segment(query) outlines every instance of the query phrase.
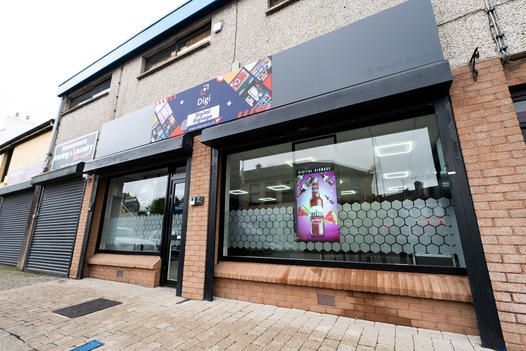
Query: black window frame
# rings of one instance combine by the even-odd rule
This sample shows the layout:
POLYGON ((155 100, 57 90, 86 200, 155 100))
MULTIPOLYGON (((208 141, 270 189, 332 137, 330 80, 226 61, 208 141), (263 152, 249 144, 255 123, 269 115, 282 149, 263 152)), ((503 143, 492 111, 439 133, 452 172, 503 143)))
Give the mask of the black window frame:
POLYGON ((67 96, 67 107, 65 112, 75 109, 84 105, 97 98, 106 94, 110 92, 112 79, 111 74, 103 77, 92 82, 72 93, 67 96), (75 100, 81 98, 82 99, 74 104, 75 100))
MULTIPOLYGON (((170 191, 170 186, 171 172, 177 167, 174 165, 167 166, 160 165, 136 170, 132 172, 121 172, 102 177, 101 181, 105 182, 104 197, 104 201, 100 217, 100 222, 98 230, 95 250, 95 254, 100 253, 130 255, 153 256, 162 257, 164 246, 164 232, 168 223, 167 216, 163 216, 161 239, 161 245, 159 251, 155 252, 141 251, 130 251, 114 250, 100 249, 100 245, 104 227, 109 194, 111 182, 112 179, 123 176, 145 172, 164 169, 168 169, 168 174, 167 172, 168 180, 164 198, 168 198, 170 191)), ((165 210, 168 203, 166 200, 165 205, 165 210)), ((182 220, 186 221, 186 217, 182 220)))
MULTIPOLYGON (((218 241, 218 262, 224 261, 239 262, 266 263, 321 267, 344 268, 352 268, 374 270, 442 274, 467 276, 467 267, 449 267, 417 265, 374 263, 345 261, 330 261, 265 257, 253 256, 232 256, 223 254, 224 248, 226 177, 227 161, 228 155, 256 148, 274 145, 278 143, 289 142, 295 143, 306 140, 311 140, 331 136, 337 131, 356 129, 388 122, 392 122, 420 116, 427 114, 434 114, 441 139, 443 138, 436 110, 432 103, 418 106, 408 111, 394 111, 394 117, 392 112, 385 116, 381 113, 376 116, 369 116, 365 115, 344 129, 331 123, 324 127, 322 133, 315 131, 300 133, 290 133, 288 139, 272 137, 260 142, 249 142, 236 146, 226 146, 219 149, 220 185, 218 189, 219 200, 218 241)), ((461 218, 459 211, 455 206, 458 222, 461 218)), ((464 254, 467 249, 463 248, 464 254)))
MULTIPOLYGON (((526 84, 510 88, 510 91, 513 103, 514 104, 518 102, 526 102, 526 84)), ((514 106, 514 111, 516 112, 520 127, 526 142, 526 110, 522 112, 517 112, 514 106)))
POLYGON ((141 67, 140 76, 153 72, 178 59, 210 42, 212 31, 212 23, 211 18, 206 18, 197 22, 185 29, 178 32, 157 46, 143 54, 141 67), (190 38, 195 34, 207 29, 209 35, 206 37, 189 46, 187 50, 182 50, 178 49, 179 44, 190 38), (165 52, 175 52, 176 54, 172 56, 170 54, 166 57, 155 62, 148 68, 148 60, 165 52))

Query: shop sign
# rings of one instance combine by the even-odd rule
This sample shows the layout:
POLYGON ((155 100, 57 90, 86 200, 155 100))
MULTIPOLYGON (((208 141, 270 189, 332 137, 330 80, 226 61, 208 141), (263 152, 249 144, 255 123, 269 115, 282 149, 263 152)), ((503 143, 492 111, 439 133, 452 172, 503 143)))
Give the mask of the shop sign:
POLYGON ((8 175, 6 176, 5 183, 7 185, 11 185, 24 182, 30 180, 34 176, 41 173, 43 169, 44 164, 44 160, 39 160, 33 162, 30 164, 9 171, 8 175))
POLYGON ((215 125, 221 123, 248 116, 271 108, 272 102, 272 57, 266 57, 256 62, 246 66, 164 99, 157 102, 154 113, 151 137, 151 142, 159 141, 215 125))
POLYGON ((51 169, 54 170, 73 165, 78 163, 92 160, 94 155, 98 132, 94 132, 56 146, 51 169))
POLYGON ((301 241, 320 241, 329 242, 340 241, 340 235, 338 221, 337 185, 335 167, 331 165, 296 170, 296 210, 297 218, 296 225, 297 239, 301 241))

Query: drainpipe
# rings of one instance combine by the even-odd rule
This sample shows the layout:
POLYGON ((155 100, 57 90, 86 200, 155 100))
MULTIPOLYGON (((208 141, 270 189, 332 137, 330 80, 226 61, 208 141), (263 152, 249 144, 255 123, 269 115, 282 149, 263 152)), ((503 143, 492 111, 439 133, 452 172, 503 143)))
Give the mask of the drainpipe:
POLYGON ((61 101, 55 122, 53 126, 52 135, 50 143, 44 164, 44 167, 42 172, 44 173, 48 171, 50 167, 51 157, 52 159, 54 147, 56 142, 58 133, 58 129, 60 122, 62 114, 63 108, 64 107, 66 98, 63 96, 62 98, 61 96, 61 101))

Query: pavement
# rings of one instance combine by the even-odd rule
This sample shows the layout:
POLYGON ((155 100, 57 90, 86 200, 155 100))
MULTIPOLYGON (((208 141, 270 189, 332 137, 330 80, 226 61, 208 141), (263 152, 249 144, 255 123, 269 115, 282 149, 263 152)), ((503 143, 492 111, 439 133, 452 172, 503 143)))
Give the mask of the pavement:
POLYGON ((168 288, 152 288, 87 278, 80 280, 64 279, 22 272, 0 265, 0 351, 51 350, 69 350, 94 340, 105 344, 94 350, 125 350, 129 351, 170 350, 318 350, 322 351, 339 350, 351 351, 428 350, 441 351, 488 350, 481 347, 479 337, 367 321, 299 310, 218 298, 211 302, 188 300, 175 296, 175 290, 168 288), (71 319, 51 312, 57 309, 88 301, 97 298, 104 298, 118 301, 122 304, 77 318, 71 319))

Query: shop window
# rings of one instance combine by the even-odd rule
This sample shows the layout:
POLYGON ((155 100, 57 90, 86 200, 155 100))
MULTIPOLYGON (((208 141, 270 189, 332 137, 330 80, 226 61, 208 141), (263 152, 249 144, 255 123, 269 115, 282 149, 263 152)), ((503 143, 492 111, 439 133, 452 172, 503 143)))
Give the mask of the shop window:
POLYGON ((227 155, 224 224, 222 246, 222 257, 264 260, 295 260, 319 262, 357 262, 361 263, 458 267, 465 267, 464 259, 435 116, 430 115, 357 129, 344 131, 311 140, 303 140, 244 151, 227 155))
POLYGON ((98 250, 109 251, 142 252, 158 253, 160 250, 168 180, 168 174, 167 170, 152 171, 117 177, 110 179, 102 231, 98 250))
POLYGON ((207 22, 207 23, 192 31, 188 34, 178 35, 173 39, 164 44, 153 52, 146 55, 144 59, 144 67, 143 72, 149 71, 175 59, 209 42, 211 31, 211 22, 207 22))
POLYGON ((516 88, 511 91, 515 109, 517 114, 517 118, 518 118, 521 130, 525 140, 526 140, 526 86, 522 86, 517 88, 516 88))
POLYGON ((108 92, 110 88, 111 82, 111 77, 99 82, 93 84, 70 96, 69 99, 68 109, 71 109, 75 107, 85 103, 102 95, 108 92))

